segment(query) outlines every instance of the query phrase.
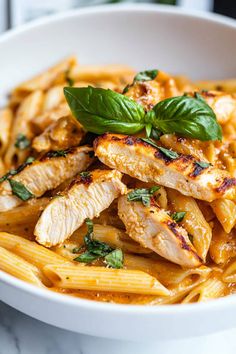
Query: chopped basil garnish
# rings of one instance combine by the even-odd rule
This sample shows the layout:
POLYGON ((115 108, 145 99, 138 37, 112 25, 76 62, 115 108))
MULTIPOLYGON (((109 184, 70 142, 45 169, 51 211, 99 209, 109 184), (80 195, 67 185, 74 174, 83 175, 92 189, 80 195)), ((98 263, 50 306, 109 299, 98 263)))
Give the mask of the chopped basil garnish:
POLYGON ((79 174, 81 176, 79 177, 87 178, 85 177, 90 177, 91 176, 91 172, 89 171, 84 171, 79 174))
POLYGON ((202 168, 205 169, 203 168, 208 168, 208 167, 212 166, 211 163, 200 161, 196 161, 195 164, 196 164, 202 168))
POLYGON ((150 188, 145 188, 135 189, 127 194, 127 200, 130 201, 135 201, 142 202, 143 205, 149 207, 150 205, 150 199, 156 191, 160 189, 160 187, 158 186, 154 186, 150 188))
POLYGON ((171 159, 175 159, 179 157, 178 153, 174 151, 167 149, 157 145, 152 139, 148 138, 141 138, 141 140, 156 148, 157 148, 167 157, 171 159))
POLYGON ((10 177, 18 173, 18 171, 16 170, 10 170, 9 172, 0 178, 0 183, 6 180, 10 177))
POLYGON ((180 155, 176 152, 165 148, 159 146, 158 149, 167 157, 171 159, 177 159, 179 156, 180 155))
MULTIPOLYGON (((102 242, 93 238, 94 234, 93 233, 93 224, 92 220, 88 219, 86 219, 87 231, 87 233, 84 238, 84 245, 86 249, 86 251, 82 253, 73 260, 76 261, 86 263, 90 263, 100 258, 106 257, 107 256, 111 253, 115 251, 114 248, 110 247, 107 243, 102 242)), ((81 248, 74 248, 72 252, 77 253, 81 251, 81 248)), ((109 264, 111 266, 112 268, 112 264, 109 264)), ((106 261, 107 263, 108 264, 108 261, 106 261)))
POLYGON ((184 218, 186 214, 186 212, 175 212, 171 214, 171 218, 176 222, 181 222, 184 218))
POLYGON ((156 69, 152 70, 148 70, 141 72, 140 72, 135 76, 132 84, 128 84, 125 88, 124 87, 123 94, 127 93, 130 87, 132 87, 135 83, 136 82, 150 81, 155 79, 156 78, 158 74, 158 70, 156 69))
POLYGON ((19 148, 20 150, 24 150, 31 146, 30 140, 24 135, 25 134, 19 133, 16 138, 15 147, 19 148))
POLYGON ((119 269, 123 267, 123 253, 121 249, 115 249, 115 250, 111 252, 107 255, 105 257, 105 261, 109 267, 119 269))
POLYGON ((53 157, 66 157, 68 152, 68 150, 58 150, 56 151, 51 151, 46 154, 46 156, 50 158, 53 157))
POLYGON ((12 179, 9 179, 9 181, 12 191, 12 193, 22 200, 25 201, 29 200, 31 198, 35 196, 20 182, 16 181, 12 179))
POLYGON ((134 78, 134 82, 139 81, 149 81, 153 80, 157 77, 158 73, 158 70, 156 69, 152 70, 148 70, 141 72, 138 73, 134 78))

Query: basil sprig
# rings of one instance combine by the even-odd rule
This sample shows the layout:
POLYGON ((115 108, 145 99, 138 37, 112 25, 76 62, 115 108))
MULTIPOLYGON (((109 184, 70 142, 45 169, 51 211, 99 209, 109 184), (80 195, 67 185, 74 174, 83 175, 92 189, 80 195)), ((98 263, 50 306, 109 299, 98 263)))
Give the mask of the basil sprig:
POLYGON ((170 133, 175 133, 181 136, 205 141, 212 140, 222 140, 222 134, 221 128, 216 119, 215 113, 202 97, 199 93, 193 97, 185 95, 166 99, 156 104, 152 110, 146 113, 141 105, 127 97, 111 90, 107 90, 100 88, 87 87, 83 88, 67 87, 63 89, 65 96, 73 115, 77 118, 87 131, 98 134, 102 134, 108 131, 113 133, 130 134, 134 134, 146 128, 149 136, 152 130, 161 132, 165 134, 170 133))
MULTIPOLYGON (((98 259, 103 258, 105 263, 112 268, 123 268, 123 252, 119 249, 115 249, 106 243, 98 240, 94 239, 93 224, 92 220, 88 218, 85 222, 87 226, 87 232, 84 238, 84 245, 85 251, 75 258, 74 257, 74 261, 85 263, 90 263, 98 259)), ((72 250, 73 253, 79 253, 84 248, 82 247, 77 248, 77 247, 72 250)))
POLYGON ((131 99, 121 94, 115 92, 111 90, 107 90, 100 88, 87 87, 83 88, 67 87, 63 89, 67 101, 73 114, 84 127, 88 131, 93 133, 100 134, 109 131, 116 133, 130 134, 134 134, 140 131, 144 128, 145 124, 144 120, 145 114, 144 108, 131 99))

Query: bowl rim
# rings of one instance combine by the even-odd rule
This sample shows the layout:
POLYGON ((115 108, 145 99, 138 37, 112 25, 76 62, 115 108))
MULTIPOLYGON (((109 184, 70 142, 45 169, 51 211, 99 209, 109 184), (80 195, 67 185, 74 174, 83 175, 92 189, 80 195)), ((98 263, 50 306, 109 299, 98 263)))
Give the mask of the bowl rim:
MULTIPOLYGON (((223 310, 236 303, 236 295, 232 295, 204 303, 196 303, 176 305, 153 306, 149 305, 136 305, 107 303, 75 297, 61 293, 57 293, 48 289, 41 288, 16 278, 0 270, 0 282, 36 297, 60 304, 76 307, 80 307, 92 311, 99 311, 108 313, 131 314, 138 314, 142 316, 158 315, 162 316, 183 315, 193 314, 197 312, 213 312, 217 309, 223 310)), ((55 23, 70 18, 83 16, 98 15, 102 13, 132 12, 133 13, 162 13, 195 19, 203 20, 218 24, 232 29, 236 29, 236 21, 225 16, 194 10, 188 10, 169 5, 147 4, 111 4, 107 5, 92 6, 85 8, 75 9, 42 18, 23 25, 18 28, 14 28, 0 35, 0 45, 14 37, 35 28, 39 28, 45 25, 55 23)))

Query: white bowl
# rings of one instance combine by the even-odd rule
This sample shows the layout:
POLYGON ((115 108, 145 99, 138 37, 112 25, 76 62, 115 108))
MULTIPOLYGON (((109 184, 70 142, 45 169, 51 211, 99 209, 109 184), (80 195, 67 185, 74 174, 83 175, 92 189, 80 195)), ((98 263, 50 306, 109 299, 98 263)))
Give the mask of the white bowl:
MULTIPOLYGON (((131 5, 129 6, 111 6, 92 8, 71 12, 32 23, 4 35, 0 40, 0 94, 1 100, 11 87, 42 70, 71 53, 77 54, 80 62, 85 64, 118 63, 130 64, 137 68, 159 68, 176 73, 184 73, 194 78, 214 78, 235 77, 236 71, 236 26, 235 21, 219 16, 208 15, 200 13, 191 13, 172 7, 141 5, 131 5)), ((58 294, 32 286, 1 272, 0 277, 0 299, 21 311, 40 320, 63 328, 82 333, 112 338, 136 340, 141 339, 169 339, 202 335, 230 328, 236 327, 236 295, 202 304, 180 305, 157 307, 150 307, 119 305, 94 302, 58 294)))

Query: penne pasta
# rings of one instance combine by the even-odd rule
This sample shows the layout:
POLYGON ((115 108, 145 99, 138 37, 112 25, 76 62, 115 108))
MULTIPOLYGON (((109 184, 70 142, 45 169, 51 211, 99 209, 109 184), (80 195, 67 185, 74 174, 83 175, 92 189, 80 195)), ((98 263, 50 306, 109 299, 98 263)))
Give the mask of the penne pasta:
POLYGON ((236 262, 234 259, 227 267, 224 272, 222 278, 223 281, 227 283, 235 283, 236 281, 236 262))
POLYGON ((233 201, 225 199, 217 199, 211 203, 211 206, 217 218, 221 224, 226 233, 230 233, 232 229, 236 224, 236 205, 233 201))
POLYGON ((78 265, 65 265, 61 266, 52 264, 44 267, 44 272, 49 279, 58 287, 72 289, 81 289, 103 291, 125 292, 139 294, 151 294, 168 295, 169 293, 168 289, 163 286, 157 279, 141 271, 134 271, 123 269, 113 269, 101 267, 90 267, 78 265))
POLYGON ((10 94, 6 107, 0 109, 0 244, 0 269, 20 279, 56 292, 91 300, 124 304, 162 305, 201 302, 236 293, 236 79, 194 82, 184 76, 174 76, 159 70, 148 70, 137 73, 127 65, 80 65, 74 56, 70 56, 36 76, 18 85, 10 94))
POLYGON ((185 228, 189 234, 193 236, 193 243, 200 257, 201 257, 205 260, 207 253, 209 249, 212 236, 212 232, 211 228, 204 217, 202 213, 195 200, 191 197, 184 196, 176 190, 168 189, 167 193, 173 207, 175 211, 179 212, 183 211, 186 212, 182 223, 185 228))
POLYGON ((214 222, 212 241, 210 247, 210 255, 213 260, 216 264, 225 264, 232 258, 236 256, 236 240, 234 232, 227 233, 222 227, 219 222, 215 221, 214 222))
POLYGON ((0 232, 0 246, 8 250, 13 252, 39 268, 42 269, 48 264, 65 264, 69 261, 52 251, 44 247, 39 245, 35 242, 33 242, 18 236, 4 232, 0 232))
POLYGON ((196 287, 183 299, 182 303, 200 302, 204 302, 213 299, 218 298, 224 296, 225 290, 226 290, 226 286, 221 280, 214 278, 210 279, 209 279, 196 287))
POLYGON ((3 156, 8 146, 11 133, 11 129, 13 118, 13 114, 11 110, 12 109, 6 108, 1 110, 0 111, 0 156, 3 156))
POLYGON ((45 278, 42 274, 37 267, 26 261, 17 255, 1 247, 0 248, 0 270, 4 271, 20 279, 36 285, 42 287, 43 285, 43 281, 46 282, 45 278))
POLYGON ((29 154, 30 142, 33 136, 31 125, 31 121, 34 117, 40 113, 42 107, 43 99, 43 95, 42 91, 36 91, 31 94, 22 102, 17 111, 12 130, 9 145, 4 158, 4 161, 8 169, 15 167, 24 162, 29 154), (28 140, 28 145, 22 147, 16 144, 20 136, 23 136, 23 138, 28 140))

